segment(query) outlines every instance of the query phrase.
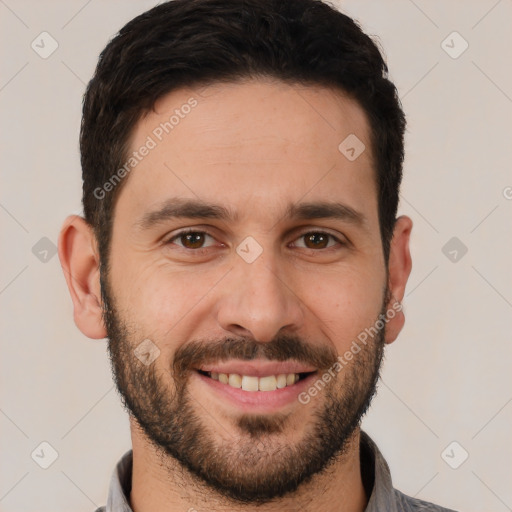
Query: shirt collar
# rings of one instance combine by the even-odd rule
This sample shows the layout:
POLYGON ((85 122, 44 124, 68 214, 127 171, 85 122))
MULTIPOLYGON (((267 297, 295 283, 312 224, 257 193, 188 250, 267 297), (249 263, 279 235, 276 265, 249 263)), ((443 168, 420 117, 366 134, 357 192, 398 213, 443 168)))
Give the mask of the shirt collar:
POLYGON ((118 463, 111 477, 109 492, 105 512, 133 512, 133 511, 129 503, 129 498, 131 490, 132 482, 133 456, 133 450, 128 450, 122 457, 118 463))
POLYGON ((360 431, 360 445, 361 471, 364 479, 365 473, 373 471, 373 486, 365 512, 376 512, 385 510, 387 512, 397 512, 396 503, 394 496, 394 491, 389 466, 375 443, 364 431, 360 431), (370 462, 365 465, 363 462, 365 455, 370 462))

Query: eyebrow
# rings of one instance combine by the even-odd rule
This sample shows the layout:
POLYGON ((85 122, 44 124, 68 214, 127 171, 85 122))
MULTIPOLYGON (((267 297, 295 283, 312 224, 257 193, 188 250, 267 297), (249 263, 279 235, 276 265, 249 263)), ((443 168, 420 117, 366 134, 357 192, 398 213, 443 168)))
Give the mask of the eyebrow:
MULTIPOLYGON (((167 200, 157 209, 145 213, 135 222, 134 227, 138 230, 146 230, 173 219, 215 219, 224 221, 235 222, 239 221, 239 215, 231 209, 219 204, 210 203, 200 200, 175 197, 167 200)), ((364 227, 367 223, 366 217, 360 212, 347 205, 338 202, 322 201, 295 203, 289 204, 284 215, 281 220, 295 220, 334 219, 344 221, 359 227, 364 227)))

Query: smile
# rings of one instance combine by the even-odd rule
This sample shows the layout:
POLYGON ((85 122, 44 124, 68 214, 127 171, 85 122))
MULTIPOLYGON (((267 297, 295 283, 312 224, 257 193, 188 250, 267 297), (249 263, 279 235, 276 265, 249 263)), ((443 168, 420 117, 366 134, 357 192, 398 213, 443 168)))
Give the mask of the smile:
POLYGON ((310 386, 317 377, 318 369, 294 361, 280 362, 264 360, 254 361, 242 361, 238 360, 211 365, 203 365, 193 373, 199 384, 208 395, 215 402, 221 406, 228 405, 244 412, 259 413, 272 413, 280 411, 285 407, 301 405, 298 399, 299 394, 310 386))
POLYGON ((218 381, 223 384, 226 384, 234 388, 240 388, 245 391, 254 392, 259 391, 268 392, 294 385, 297 382, 307 377, 310 373, 308 372, 271 375, 261 377, 245 375, 234 373, 229 374, 225 373, 211 372, 206 372, 199 370, 199 373, 218 381))

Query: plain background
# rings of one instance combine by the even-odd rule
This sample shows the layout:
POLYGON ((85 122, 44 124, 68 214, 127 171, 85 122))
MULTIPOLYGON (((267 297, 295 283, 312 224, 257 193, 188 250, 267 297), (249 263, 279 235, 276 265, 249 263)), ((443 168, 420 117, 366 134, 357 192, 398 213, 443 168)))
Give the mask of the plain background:
MULTIPOLYGON (((405 296, 406 325, 398 340, 388 348, 378 395, 362 426, 375 439, 391 467, 394 485, 406 493, 462 511, 512 511, 512 479, 511 292, 512 128, 512 54, 512 1, 373 0, 338 2, 343 11, 357 18, 368 33, 379 37, 408 118, 405 172, 399 212, 411 216, 414 222, 412 238, 413 269, 405 296)), ((104 45, 127 21, 156 3, 148 0, 72 1, 0 0, 1 66, 0 84, 1 160, 0 220, 3 240, 0 270, 1 360, 0 383, 0 510, 13 512, 90 511, 105 503, 112 470, 120 456, 131 447, 127 419, 113 385, 105 342, 89 340, 74 326, 71 301, 57 257, 51 252, 66 214, 81 212, 81 178, 78 139, 82 95, 104 45), (51 444, 59 456, 48 469, 42 469, 30 456, 43 440, 51 444), (44 60, 30 46, 45 30, 59 43, 56 51, 44 60)))

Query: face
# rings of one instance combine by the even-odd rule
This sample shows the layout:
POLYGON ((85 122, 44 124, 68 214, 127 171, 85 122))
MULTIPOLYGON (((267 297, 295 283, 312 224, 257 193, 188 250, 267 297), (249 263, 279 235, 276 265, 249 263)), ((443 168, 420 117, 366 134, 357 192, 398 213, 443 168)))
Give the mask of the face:
POLYGON ((102 291, 110 353, 117 385, 133 419, 165 460, 177 461, 212 488, 239 502, 264 502, 288 493, 342 455, 374 392, 384 344, 384 327, 337 370, 336 362, 386 310, 387 275, 379 229, 376 185, 367 122, 361 107, 339 92, 317 87, 298 87, 270 81, 252 81, 176 91, 162 98, 151 112, 136 125, 129 150, 144 153, 126 180, 116 203, 108 275, 102 275, 102 291), (352 133, 367 147, 354 161, 337 148, 352 133))

